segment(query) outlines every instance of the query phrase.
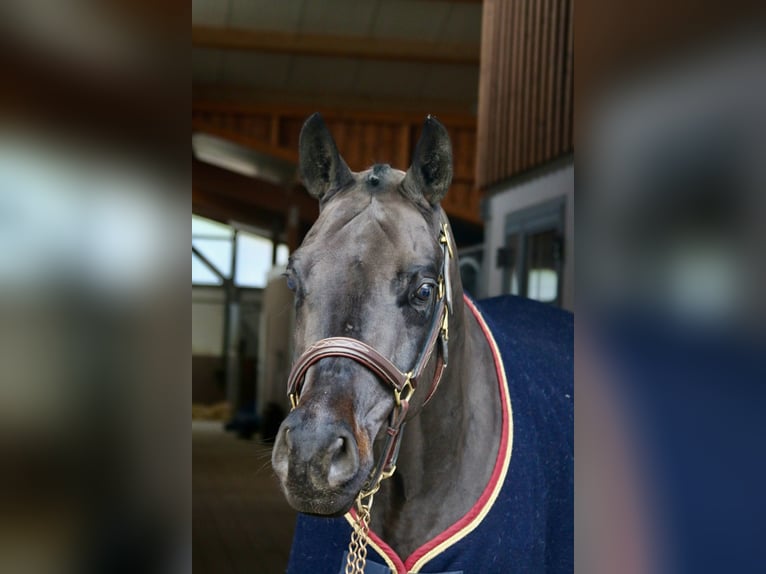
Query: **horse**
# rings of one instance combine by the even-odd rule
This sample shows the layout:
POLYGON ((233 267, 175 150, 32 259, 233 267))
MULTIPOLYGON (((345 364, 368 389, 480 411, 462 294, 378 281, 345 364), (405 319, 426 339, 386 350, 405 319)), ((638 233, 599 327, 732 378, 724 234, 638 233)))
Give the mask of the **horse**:
POLYGON ((572 314, 512 296, 477 303, 462 291, 451 226, 440 204, 452 181, 452 148, 447 130, 435 117, 427 116, 407 172, 379 163, 360 173, 349 170, 320 114, 307 118, 299 136, 299 167, 305 188, 320 204, 319 216, 299 248, 291 254, 285 275, 288 287, 294 292, 296 357, 287 383, 292 409, 281 425, 272 451, 272 465, 288 503, 299 513, 287 572, 337 573, 382 572, 571 572, 573 568, 573 451, 572 314))

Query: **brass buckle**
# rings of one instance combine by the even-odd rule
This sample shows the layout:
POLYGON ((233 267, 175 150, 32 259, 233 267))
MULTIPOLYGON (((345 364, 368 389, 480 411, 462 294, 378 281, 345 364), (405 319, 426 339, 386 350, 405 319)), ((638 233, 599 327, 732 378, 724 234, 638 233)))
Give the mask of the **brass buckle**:
POLYGON ((441 225, 441 229, 439 241, 447 246, 447 249, 451 258, 454 257, 451 245, 448 238, 448 225, 445 221, 441 225))
POLYGON ((291 404, 291 411, 297 408, 299 401, 299 397, 297 393, 289 393, 289 397, 291 404))
POLYGON ((449 313, 445 311, 443 317, 441 329, 442 337, 445 342, 449 341, 449 313))
POLYGON ((412 383, 412 379, 413 373, 411 371, 406 374, 406 379, 401 389, 394 389, 394 394, 396 406, 400 408, 402 401, 409 401, 413 394, 415 389, 412 383), (401 395, 404 393, 404 396, 401 395))

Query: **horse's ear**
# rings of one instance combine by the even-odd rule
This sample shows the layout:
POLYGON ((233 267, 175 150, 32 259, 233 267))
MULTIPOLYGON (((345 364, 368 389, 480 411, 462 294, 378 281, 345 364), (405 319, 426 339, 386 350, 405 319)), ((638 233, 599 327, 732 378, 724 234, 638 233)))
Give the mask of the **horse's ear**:
POLYGON ((408 170, 402 184, 403 189, 406 194, 414 198, 422 196, 433 206, 440 202, 448 191, 452 178, 452 151, 450 139, 446 128, 431 115, 426 118, 421 136, 416 146, 411 166, 408 170))
POLYGON ((347 165, 339 153, 334 140, 319 113, 315 113, 307 119, 302 128, 299 141, 300 169, 303 182, 309 193, 314 197, 320 200, 326 200, 332 192, 343 187, 352 180, 352 175, 347 165))

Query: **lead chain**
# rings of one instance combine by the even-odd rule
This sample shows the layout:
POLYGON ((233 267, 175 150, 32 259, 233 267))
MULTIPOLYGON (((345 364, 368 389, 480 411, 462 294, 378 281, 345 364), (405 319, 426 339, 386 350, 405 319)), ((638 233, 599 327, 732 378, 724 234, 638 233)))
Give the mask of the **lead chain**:
POLYGON ((366 563, 370 513, 373 500, 372 495, 370 495, 367 504, 362 503, 361 495, 357 502, 357 520, 354 522, 348 549, 347 560, 345 568, 345 574, 364 574, 366 563))

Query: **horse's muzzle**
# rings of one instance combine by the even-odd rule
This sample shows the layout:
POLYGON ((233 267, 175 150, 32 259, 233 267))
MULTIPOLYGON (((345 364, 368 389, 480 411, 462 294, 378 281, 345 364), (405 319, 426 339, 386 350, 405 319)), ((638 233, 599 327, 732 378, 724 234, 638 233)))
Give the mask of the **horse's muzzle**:
POLYGON ((300 408, 291 412, 282 424, 275 443, 272 455, 272 463, 289 503, 298 511, 315 514, 334 515, 347 511, 361 487, 364 477, 360 471, 360 458, 357 443, 353 434, 344 422, 323 420, 304 409, 300 408))

